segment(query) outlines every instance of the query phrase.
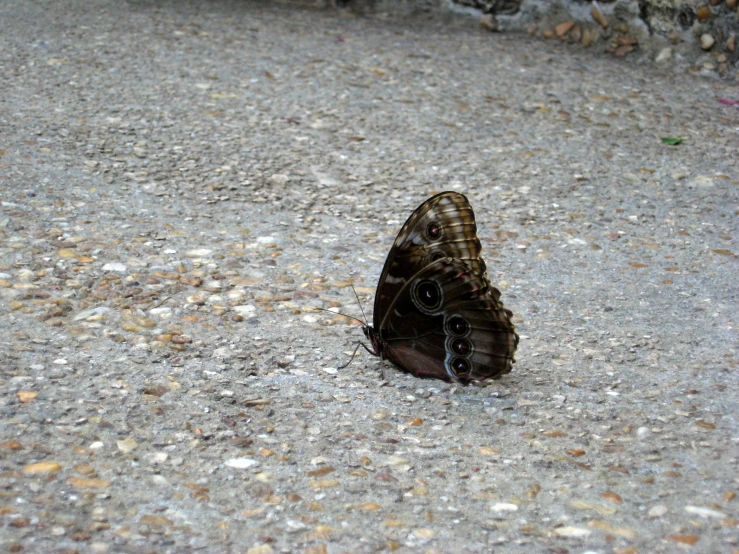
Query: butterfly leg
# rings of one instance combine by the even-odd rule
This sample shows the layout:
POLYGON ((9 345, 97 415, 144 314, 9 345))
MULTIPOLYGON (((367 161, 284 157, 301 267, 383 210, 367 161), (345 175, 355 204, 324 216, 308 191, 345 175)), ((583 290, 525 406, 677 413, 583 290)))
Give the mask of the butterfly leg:
POLYGON ((363 342, 359 341, 352 354, 348 362, 342 365, 337 367, 337 369, 343 369, 347 367, 352 362, 356 355, 361 345, 364 349, 368 352, 374 356, 375 352, 366 345, 363 342))
POLYGON ((381 381, 380 386, 390 385, 391 381, 389 377, 389 373, 387 372, 388 366, 385 358, 381 356, 380 359, 380 371, 381 381))

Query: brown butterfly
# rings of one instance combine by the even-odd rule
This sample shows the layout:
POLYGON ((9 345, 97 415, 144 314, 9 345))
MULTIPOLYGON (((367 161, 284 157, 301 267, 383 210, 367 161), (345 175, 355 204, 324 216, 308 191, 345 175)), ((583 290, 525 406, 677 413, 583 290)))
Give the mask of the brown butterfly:
POLYGON ((500 301, 501 293, 488 282, 485 263, 480 257, 481 245, 476 233, 474 213, 466 197, 458 192, 443 192, 429 199, 417 208, 402 227, 387 258, 378 285, 374 304, 373 325, 364 326, 363 331, 372 344, 373 354, 388 360, 417 377, 429 377, 462 383, 498 377, 511 371, 519 338, 511 321, 512 314, 500 301))

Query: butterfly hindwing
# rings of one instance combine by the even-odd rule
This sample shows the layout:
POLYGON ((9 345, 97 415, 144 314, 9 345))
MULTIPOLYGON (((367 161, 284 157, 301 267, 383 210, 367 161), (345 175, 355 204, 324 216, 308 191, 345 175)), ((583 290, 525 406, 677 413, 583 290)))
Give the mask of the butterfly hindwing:
POLYGON ((473 272, 466 262, 450 258, 444 258, 431 263, 411 278, 405 287, 400 291, 381 325, 386 357, 420 378, 424 376, 464 382, 498 377, 511 371, 518 337, 510 320, 511 314, 496 298, 497 291, 481 276, 473 272))

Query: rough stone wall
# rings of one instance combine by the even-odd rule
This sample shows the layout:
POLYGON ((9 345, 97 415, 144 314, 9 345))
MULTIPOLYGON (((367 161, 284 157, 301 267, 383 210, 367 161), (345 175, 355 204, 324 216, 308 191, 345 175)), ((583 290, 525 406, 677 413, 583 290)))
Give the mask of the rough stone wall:
POLYGON ((526 30, 531 33, 539 33, 548 38, 557 38, 570 42, 580 42, 586 45, 605 43, 607 50, 617 56, 649 57, 659 63, 675 62, 692 65, 698 70, 726 74, 739 65, 739 0, 603 0, 599 2, 592 0, 449 0, 450 8, 460 10, 474 10, 481 15, 481 23, 492 30, 526 30))
POLYGON ((524 31, 549 38, 601 49, 615 56, 632 58, 641 62, 652 61, 708 74, 736 77, 739 64, 739 0, 441 0, 302 0, 313 5, 341 7, 363 12, 407 12, 439 8, 464 13, 478 17, 483 26, 493 31, 524 31))

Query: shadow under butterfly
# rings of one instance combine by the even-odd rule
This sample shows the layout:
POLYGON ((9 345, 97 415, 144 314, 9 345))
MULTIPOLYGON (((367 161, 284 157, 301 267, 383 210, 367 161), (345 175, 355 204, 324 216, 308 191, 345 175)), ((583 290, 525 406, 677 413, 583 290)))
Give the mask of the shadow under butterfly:
POLYGON ((364 335, 371 341, 372 349, 364 347, 371 353, 389 361, 417 377, 435 378, 466 384, 473 380, 497 378, 511 371, 519 338, 511 321, 512 313, 504 307, 500 299, 501 293, 488 281, 485 263, 480 256, 481 245, 477 235, 473 210, 467 198, 458 192, 443 192, 428 199, 415 210, 401 229, 386 260, 377 288, 374 305, 373 325, 363 325, 364 335))

